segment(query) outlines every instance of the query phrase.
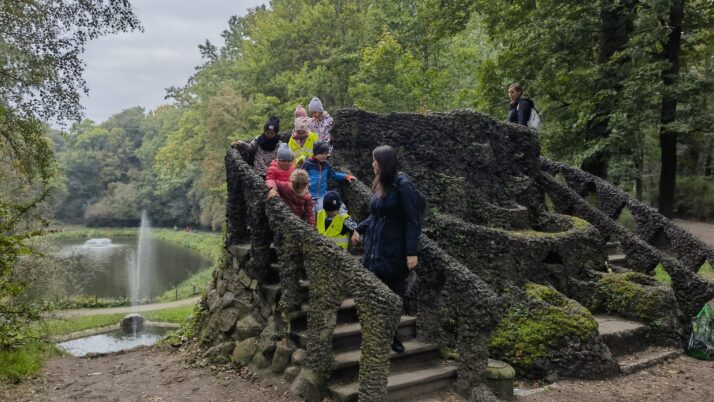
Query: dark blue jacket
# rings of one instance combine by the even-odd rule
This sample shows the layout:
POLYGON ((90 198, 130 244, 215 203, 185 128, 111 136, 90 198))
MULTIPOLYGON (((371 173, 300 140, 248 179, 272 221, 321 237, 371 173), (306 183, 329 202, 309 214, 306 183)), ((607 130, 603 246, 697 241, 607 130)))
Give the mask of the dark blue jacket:
POLYGON ((347 174, 334 171, 328 161, 321 163, 311 157, 311 158, 306 159, 300 168, 304 169, 308 173, 309 179, 309 192, 314 200, 324 197, 327 191, 327 182, 329 177, 336 181, 348 181, 349 177, 347 174))
POLYGON ((404 279, 408 274, 406 256, 416 256, 420 233, 419 218, 417 208, 417 198, 414 185, 406 175, 399 175, 382 199, 373 194, 370 200, 370 216, 355 229, 364 237, 364 248, 363 265, 382 279, 404 279))
POLYGON ((530 119, 531 109, 534 108, 534 104, 532 100, 528 98, 524 97, 519 97, 517 101, 510 105, 510 108, 508 116, 508 122, 520 124, 526 126, 528 125, 528 120, 530 119))

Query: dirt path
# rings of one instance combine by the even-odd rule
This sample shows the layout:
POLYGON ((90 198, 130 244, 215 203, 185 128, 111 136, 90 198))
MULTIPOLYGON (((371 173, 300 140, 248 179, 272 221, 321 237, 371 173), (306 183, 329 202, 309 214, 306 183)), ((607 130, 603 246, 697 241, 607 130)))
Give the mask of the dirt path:
POLYGON ((171 302, 150 304, 149 304, 132 307, 130 306, 125 307, 103 308, 92 308, 68 310, 58 310, 53 312, 53 315, 64 318, 76 316, 81 316, 102 315, 119 313, 126 314, 136 312, 142 312, 165 309, 189 305, 195 304, 200 300, 200 296, 171 302))
POLYGON ((673 221, 679 226, 683 228, 691 233, 709 245, 714 247, 714 224, 694 221, 678 220, 673 221))
POLYGON ((63 357, 50 360, 39 378, 14 386, 0 390, 0 401, 218 401, 222 402, 235 401, 266 402, 299 400, 258 379, 253 379, 244 373, 224 368, 199 367, 186 361, 190 354, 167 347, 140 348, 133 351, 92 358, 63 357))
POLYGON ((711 384, 714 377, 714 362, 698 360, 684 356, 669 362, 631 375, 600 381, 571 380, 559 381, 549 390, 525 397, 518 397, 517 401, 532 402, 567 402, 580 401, 585 402, 608 401, 657 401, 698 402, 714 400, 714 388, 711 384))

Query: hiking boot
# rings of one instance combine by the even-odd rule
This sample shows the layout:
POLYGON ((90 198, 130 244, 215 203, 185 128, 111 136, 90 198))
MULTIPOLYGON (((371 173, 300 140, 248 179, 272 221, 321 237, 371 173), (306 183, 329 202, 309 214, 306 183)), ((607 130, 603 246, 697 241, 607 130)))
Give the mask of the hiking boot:
POLYGON ((399 353, 403 353, 405 350, 404 346, 400 340, 395 336, 392 343, 391 348, 394 352, 399 353))

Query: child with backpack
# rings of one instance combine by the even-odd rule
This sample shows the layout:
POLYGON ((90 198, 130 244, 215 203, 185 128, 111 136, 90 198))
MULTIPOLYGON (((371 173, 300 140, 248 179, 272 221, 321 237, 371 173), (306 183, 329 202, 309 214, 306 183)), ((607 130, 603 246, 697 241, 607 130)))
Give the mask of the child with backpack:
POLYGON ((317 213, 316 226, 318 233, 322 234, 334 241, 339 246, 346 250, 348 247, 348 242, 356 227, 356 223, 352 220, 346 212, 338 212, 342 205, 339 195, 333 191, 329 191, 323 198, 323 209, 317 213))

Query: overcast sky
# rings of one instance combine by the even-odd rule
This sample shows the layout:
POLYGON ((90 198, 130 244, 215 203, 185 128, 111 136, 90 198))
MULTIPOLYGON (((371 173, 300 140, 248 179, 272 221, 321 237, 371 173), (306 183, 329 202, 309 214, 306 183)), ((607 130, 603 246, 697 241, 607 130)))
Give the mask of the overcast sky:
POLYGON ((249 7, 268 4, 268 0, 132 0, 135 10, 143 25, 144 32, 127 33, 101 38, 89 44, 83 57, 86 63, 85 77, 90 93, 82 98, 82 104, 85 108, 85 117, 101 123, 111 115, 134 106, 144 106, 147 111, 167 102, 164 98, 167 87, 184 85, 196 66, 203 63, 197 46, 207 39, 219 47, 223 42, 220 33, 228 27, 228 19, 233 15, 245 15, 249 7))

